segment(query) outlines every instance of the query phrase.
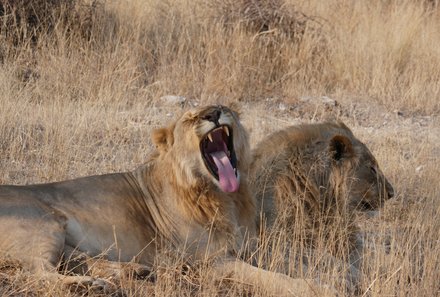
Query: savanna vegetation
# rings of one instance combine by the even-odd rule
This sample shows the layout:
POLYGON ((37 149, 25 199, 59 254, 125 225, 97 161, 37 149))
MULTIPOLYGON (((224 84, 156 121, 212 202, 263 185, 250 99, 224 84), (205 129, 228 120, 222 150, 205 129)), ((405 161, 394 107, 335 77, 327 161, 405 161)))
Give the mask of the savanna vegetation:
MULTIPOLYGON (((436 0, 383 0, 360 1, 344 0, 224 0, 122 0, 0 0, 0 184, 27 184, 62 180, 81 176, 133 169, 146 160, 153 148, 150 138, 151 129, 168 123, 186 107, 210 103, 231 104, 238 108, 254 145, 268 133, 298 122, 318 122, 329 118, 343 120, 372 151, 395 190, 395 195, 375 217, 360 213, 358 220, 366 247, 359 296, 436 296, 440 294, 440 196, 440 117, 440 9, 436 0)), ((181 272, 182 259, 171 252, 158 259, 156 280, 138 280, 131 276, 118 280, 109 279, 110 291, 95 291, 91 288, 66 288, 57 283, 48 283, 26 272, 15 259, 4 258, 0 262, 0 294, 6 296, 86 295, 169 296, 264 294, 253 291, 247 285, 208 279, 205 265, 181 272)), ((337 289, 344 296, 351 296, 340 281, 345 273, 342 267, 322 269, 319 255, 325 253, 325 241, 314 250, 317 257, 307 270, 291 269, 290 274, 295 277, 315 278, 337 289)), ((292 260, 306 253, 299 242, 293 249, 281 235, 278 247, 270 253, 260 252, 270 270, 277 270, 284 260, 285 250, 290 250, 292 260)))

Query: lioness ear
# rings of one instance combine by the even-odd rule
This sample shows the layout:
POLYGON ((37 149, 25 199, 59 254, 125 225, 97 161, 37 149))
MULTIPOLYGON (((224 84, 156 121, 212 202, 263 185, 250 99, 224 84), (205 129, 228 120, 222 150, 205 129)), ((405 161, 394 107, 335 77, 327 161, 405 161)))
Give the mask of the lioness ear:
POLYGON ((342 135, 336 135, 331 139, 330 144, 330 151, 331 155, 334 160, 338 161, 344 158, 347 158, 352 157, 354 152, 351 140, 347 137, 342 135))
POLYGON ((153 131, 151 136, 154 144, 159 151, 163 151, 166 152, 171 145, 172 145, 174 141, 172 133, 173 129, 167 128, 159 128, 154 130, 153 131))

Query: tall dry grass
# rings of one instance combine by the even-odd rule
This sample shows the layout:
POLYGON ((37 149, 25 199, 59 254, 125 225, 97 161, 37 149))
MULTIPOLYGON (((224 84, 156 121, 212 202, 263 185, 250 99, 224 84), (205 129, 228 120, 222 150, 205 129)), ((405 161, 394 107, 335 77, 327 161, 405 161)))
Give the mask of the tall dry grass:
MULTIPOLYGON (((107 96, 100 94, 101 86, 112 86, 111 92, 127 94, 126 86, 130 85, 130 93, 139 93, 153 99, 162 94, 176 93, 208 101, 229 98, 253 100, 276 96, 286 97, 293 101, 304 94, 340 94, 362 96, 396 109, 406 109, 427 114, 438 112, 439 80, 438 9, 424 5, 422 1, 371 1, 367 2, 327 1, 287 1, 275 0, 253 1, 188 1, 184 0, 162 1, 133 1, 92 2, 94 8, 84 9, 85 4, 58 8, 59 13, 51 16, 51 23, 57 15, 60 22, 51 25, 52 31, 44 30, 34 46, 25 38, 17 49, 3 43, 1 54, 4 60, 14 61, 15 67, 25 67, 24 72, 42 76, 56 76, 60 84, 84 85, 85 90, 71 95, 91 99, 107 96), (68 76, 78 72, 85 74, 80 77, 74 78, 68 76), (73 83, 73 79, 84 79, 84 82, 73 83), (64 14, 72 14, 66 22, 64 14), (108 78, 109 72, 117 77, 108 78)), ((13 33, 3 29, 2 38, 13 33)), ((10 18, 3 17, 3 23, 11 22, 10 18)))
MULTIPOLYGON (((180 107, 164 104, 160 97, 171 94, 185 96, 190 103, 237 103, 242 109, 245 125, 250 129, 253 143, 269 132, 294 122, 293 115, 267 106, 267 98, 295 105, 304 96, 330 96, 348 106, 372 106, 373 112, 365 107, 366 120, 360 123, 354 107, 338 116, 352 126, 356 134, 369 145, 396 189, 396 196, 376 218, 365 219, 364 227, 367 249, 359 295, 372 296, 439 296, 440 263, 439 186, 438 113, 440 109, 440 20, 438 7, 425 1, 394 0, 342 1, 242 0, 238 1, 140 0, 114 1, 35 1, 48 5, 42 10, 32 6, 35 23, 30 23, 12 8, 6 8, 3 0, 0 12, 0 183, 5 184, 23 184, 61 180, 79 176, 132 169, 144 161, 152 148, 149 137, 152 128, 167 123, 180 111, 180 107), (383 119, 374 116, 374 110, 403 111, 408 120, 390 119, 403 126, 377 124, 383 119), (417 120, 419 115, 430 116, 429 124, 419 126, 417 120), (380 128, 371 133, 364 126, 380 128)), ((116 285, 129 295, 234 295, 244 294, 248 287, 207 279, 206 266, 181 276, 174 261, 167 259, 160 266, 162 273, 155 284, 127 279, 116 285)), ((85 292, 69 292, 55 284, 43 284, 6 260, 0 264, 0 291, 5 295, 77 295, 85 292)), ((325 255, 325 241, 317 252, 317 261, 307 271, 290 267, 291 275, 316 277, 344 291, 343 285, 338 282, 347 267, 322 269, 319 255, 325 255)), ((303 252, 300 244, 289 247, 281 235, 272 253, 261 251, 261 260, 274 270, 283 269, 285 255, 290 251, 292 259, 303 252)), ((316 110, 312 110, 301 117, 320 119, 325 113, 316 118, 316 110)))

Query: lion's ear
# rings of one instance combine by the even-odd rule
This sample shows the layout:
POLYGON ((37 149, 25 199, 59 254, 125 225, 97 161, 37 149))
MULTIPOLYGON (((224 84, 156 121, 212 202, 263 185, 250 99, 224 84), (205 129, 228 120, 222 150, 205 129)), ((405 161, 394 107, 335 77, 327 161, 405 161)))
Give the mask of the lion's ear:
POLYGON ((159 151, 163 151, 166 152, 171 145, 172 145, 174 141, 173 136, 173 132, 172 134, 173 129, 167 128, 159 128, 154 130, 153 131, 151 136, 154 144, 159 151))
POLYGON ((341 135, 336 135, 331 139, 330 144, 330 151, 331 155, 334 160, 338 161, 344 158, 349 158, 353 156, 354 152, 352 142, 348 137, 341 135))

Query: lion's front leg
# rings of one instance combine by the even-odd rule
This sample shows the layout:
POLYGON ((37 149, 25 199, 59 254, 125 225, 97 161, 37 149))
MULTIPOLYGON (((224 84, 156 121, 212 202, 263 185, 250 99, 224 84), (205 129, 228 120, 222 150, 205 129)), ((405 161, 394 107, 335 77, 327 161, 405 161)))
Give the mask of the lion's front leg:
POLYGON ((123 279, 121 278, 131 277, 145 279, 154 278, 153 269, 145 265, 132 262, 118 262, 106 260, 104 256, 92 257, 70 246, 66 246, 64 250, 64 260, 65 270, 68 272, 84 275, 91 275, 106 278, 123 279))
POLYGON ((248 284, 270 296, 302 296, 306 297, 311 296, 336 296, 335 292, 318 284, 314 281, 309 279, 294 279, 280 273, 271 272, 251 265, 239 260, 226 260, 216 264, 213 271, 217 277, 223 278, 227 278, 235 282, 248 284))

